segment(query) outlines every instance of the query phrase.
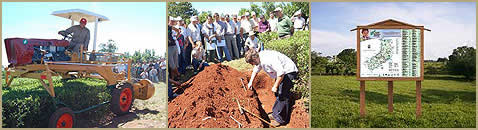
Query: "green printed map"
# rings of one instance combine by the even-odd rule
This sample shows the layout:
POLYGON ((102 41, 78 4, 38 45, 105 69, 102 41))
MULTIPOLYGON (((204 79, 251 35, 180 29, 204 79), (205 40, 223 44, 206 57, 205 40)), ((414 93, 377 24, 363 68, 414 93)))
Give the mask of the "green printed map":
POLYGON ((368 39, 360 42, 360 77, 420 77, 420 50, 420 30, 416 29, 372 29, 368 39))

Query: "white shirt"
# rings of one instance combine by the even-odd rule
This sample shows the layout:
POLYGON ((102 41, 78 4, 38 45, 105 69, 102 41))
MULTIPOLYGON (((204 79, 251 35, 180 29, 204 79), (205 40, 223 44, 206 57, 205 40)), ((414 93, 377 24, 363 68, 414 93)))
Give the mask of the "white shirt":
POLYGON ((142 78, 143 79, 148 79, 148 73, 145 71, 144 71, 140 74, 142 78))
MULTIPOLYGON (((216 26, 213 25, 215 24, 208 24, 207 22, 205 23, 204 24, 202 29, 202 33, 207 35, 209 37, 213 35, 214 34, 214 30, 216 30, 216 26)), ((209 41, 205 39, 206 45, 206 50, 215 50, 216 46, 216 44, 215 43, 211 43, 212 40, 216 40, 216 38, 214 37, 209 40, 209 41)))
POLYGON ((179 43, 177 39, 177 37, 178 33, 176 31, 172 30, 173 40, 174 38, 176 48, 177 48, 178 53, 180 53, 180 48, 179 43))
POLYGON ((254 65, 253 72, 257 74, 260 70, 264 70, 271 78, 276 78, 288 73, 295 72, 299 71, 298 70, 295 64, 290 58, 283 54, 279 52, 271 50, 266 50, 259 52, 260 64, 255 66, 254 65))
POLYGON ((225 39, 220 40, 222 41, 217 40, 217 45, 218 47, 222 47, 226 46, 226 42, 225 39))
POLYGON ((205 56, 205 51, 202 51, 204 50, 200 47, 195 47, 197 48, 193 48, 191 54, 193 59, 194 58, 200 61, 204 60, 203 59, 203 56, 205 56))
POLYGON ((294 20, 294 29, 299 29, 297 28, 301 29, 302 29, 302 28, 305 24, 305 19, 301 17, 294 17, 293 20, 294 18, 293 22, 294 20))
POLYGON ((236 35, 239 34, 240 34, 241 22, 240 21, 234 22, 233 20, 231 21, 235 23, 236 26, 235 27, 237 31, 236 30, 236 35))
POLYGON ((142 65, 143 71, 146 71, 148 67, 148 65, 146 64, 144 64, 142 65))
POLYGON ((232 21, 234 20, 230 20, 229 22, 226 22, 227 27, 226 28, 227 32, 226 30, 226 34, 235 34, 236 32, 235 33, 236 28, 236 24, 232 21))
POLYGON ((258 48, 258 44, 259 42, 257 37, 255 37, 253 41, 251 38, 252 37, 248 37, 246 40, 245 45, 249 47, 251 47, 251 46, 256 49, 258 48))
POLYGON ((176 25, 175 27, 181 30, 180 34, 184 36, 184 38, 188 37, 189 35, 189 30, 186 28, 182 26, 176 25))
POLYGON ((149 76, 153 76, 157 74, 157 70, 155 69, 151 69, 149 73, 149 76))
POLYGON ((166 69, 167 68, 166 61, 164 61, 160 63, 160 68, 162 69, 166 69))
POLYGON ((270 25, 270 27, 272 32, 276 32, 277 30, 277 26, 278 22, 277 18, 273 18, 275 19, 269 19, 268 21, 270 25))
POLYGON ((260 21, 257 17, 254 19, 252 19, 253 23, 254 23, 253 27, 259 26, 259 21, 260 21))
POLYGON ((227 24, 224 22, 220 21, 216 21, 212 24, 214 24, 217 35, 223 37, 226 33, 227 24))
POLYGON ((188 26, 188 27, 190 34, 191 37, 194 43, 194 41, 199 41, 201 40, 201 36, 200 33, 201 35, 201 30, 200 30, 198 25, 194 26, 193 22, 192 24, 191 22, 188 26))
POLYGON ((242 21, 241 22, 241 28, 243 29, 243 33, 247 33, 251 31, 253 31, 254 24, 252 20, 247 20, 249 21, 244 20, 242 21))

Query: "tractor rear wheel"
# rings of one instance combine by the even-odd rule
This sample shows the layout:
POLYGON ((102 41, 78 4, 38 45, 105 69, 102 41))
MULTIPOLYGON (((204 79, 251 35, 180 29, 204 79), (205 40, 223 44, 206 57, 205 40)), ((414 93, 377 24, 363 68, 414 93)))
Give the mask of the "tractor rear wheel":
POLYGON ((63 107, 58 109, 50 116, 49 123, 49 127, 52 128, 73 128, 75 124, 75 117, 72 110, 70 108, 66 107, 63 107))
POLYGON ((110 108, 113 113, 117 115, 123 115, 127 113, 128 113, 132 106, 134 101, 134 93, 132 85, 128 83, 119 83, 115 89, 114 87, 111 93, 110 108))

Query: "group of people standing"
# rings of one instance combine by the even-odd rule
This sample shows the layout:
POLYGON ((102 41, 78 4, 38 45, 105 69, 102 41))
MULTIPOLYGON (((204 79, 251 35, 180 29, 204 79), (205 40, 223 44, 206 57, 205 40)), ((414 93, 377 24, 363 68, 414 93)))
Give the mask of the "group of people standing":
POLYGON ((131 70, 133 78, 140 79, 148 79, 153 82, 157 83, 158 82, 165 82, 166 76, 166 68, 167 68, 165 59, 163 58, 158 60, 146 62, 141 62, 133 63, 132 66, 131 70))
POLYGON ((291 94, 290 90, 294 85, 293 81, 297 76, 298 70, 294 62, 287 56, 279 52, 272 50, 264 50, 264 45, 257 37, 257 33, 272 32, 277 32, 279 38, 287 38, 292 36, 295 31, 308 30, 308 21, 303 18, 300 10, 296 12, 292 19, 282 13, 281 7, 275 9, 267 21, 263 14, 258 18, 255 12, 245 12, 243 16, 231 15, 220 15, 216 13, 207 16, 207 20, 201 25, 198 16, 192 16, 190 25, 186 25, 181 17, 170 17, 168 29, 168 62, 170 73, 168 88, 169 100, 171 100, 178 95, 172 92, 172 85, 180 85, 179 79, 180 75, 184 73, 187 67, 192 66, 194 73, 201 71, 212 62, 216 63, 245 57, 245 61, 255 67, 248 85, 249 90, 254 86, 252 84, 256 75, 259 71, 263 70, 271 77, 276 79, 272 91, 275 93, 276 101, 273 107, 272 119, 272 125, 278 126, 287 124, 290 119, 290 103, 291 94))
POLYGON ((242 16, 228 14, 222 15, 218 13, 207 15, 205 22, 201 24, 198 16, 192 16, 188 25, 184 22, 186 21, 180 17, 169 17, 168 36, 168 63, 170 70, 170 75, 172 79, 176 79, 186 72, 187 68, 192 68, 196 74, 211 63, 216 63, 238 59, 244 57, 245 52, 254 48, 257 52, 264 50, 264 44, 257 38, 258 33, 271 32, 277 32, 280 38, 286 38, 291 36, 294 31, 308 30, 308 23, 302 16, 301 10, 297 11, 291 19, 282 13, 282 9, 278 7, 270 15, 268 21, 264 15, 257 16, 255 12, 245 12, 242 16))

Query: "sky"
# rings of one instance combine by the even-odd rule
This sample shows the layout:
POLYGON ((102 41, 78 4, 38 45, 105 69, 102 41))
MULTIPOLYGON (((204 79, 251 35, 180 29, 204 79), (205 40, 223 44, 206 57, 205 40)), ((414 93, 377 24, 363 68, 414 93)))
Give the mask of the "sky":
MULTIPOLYGON (((212 13, 227 14, 235 14, 239 13, 240 9, 243 8, 250 8, 250 6, 251 2, 191 2, 193 8, 195 8, 199 13, 205 11, 211 11, 212 13)), ((252 2, 260 6, 262 5, 261 2, 252 2)))
POLYGON ((447 57, 452 53, 454 49, 460 46, 471 46, 476 48, 476 3, 458 2, 451 3, 443 2, 423 2, 419 3, 415 2, 351 2, 312 2, 311 11, 311 29, 312 38, 311 46, 313 51, 321 52, 323 56, 327 56, 336 55, 344 49, 351 48, 356 49, 356 32, 349 31, 359 25, 365 25, 389 19, 393 19, 415 25, 423 25, 432 32, 425 31, 424 40, 425 51, 424 56, 425 60, 435 60, 440 57, 447 57))
MULTIPOLYGON (((106 43, 109 39, 113 39, 119 47, 118 52, 128 52, 132 53, 136 50, 153 49, 161 56, 164 56, 166 49, 166 2, 76 2, 2 2, 2 46, 4 46, 4 39, 17 37, 24 38, 59 39, 63 36, 57 35, 58 31, 66 29, 71 26, 71 21, 64 18, 51 15, 54 11, 70 9, 81 9, 96 13, 107 17, 110 20, 98 23, 97 42, 97 51, 100 43, 106 43)), ((88 22, 87 27, 90 31, 90 39, 89 50, 93 49, 94 22, 88 22)), ((2 66, 8 64, 5 48, 2 48, 2 66)), ((75 25, 79 24, 75 21, 75 25)))

